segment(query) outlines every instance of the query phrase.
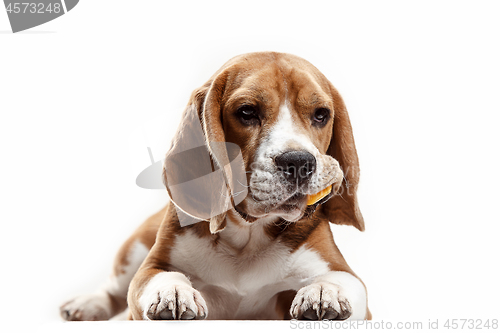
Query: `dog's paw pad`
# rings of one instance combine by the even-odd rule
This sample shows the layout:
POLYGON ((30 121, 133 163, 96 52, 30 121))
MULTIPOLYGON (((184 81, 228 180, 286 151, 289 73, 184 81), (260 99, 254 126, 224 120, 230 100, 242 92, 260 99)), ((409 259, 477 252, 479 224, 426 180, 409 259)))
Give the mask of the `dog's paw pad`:
POLYGON ((339 286, 331 283, 316 283, 304 287, 298 291, 292 303, 290 311, 292 318, 302 320, 344 320, 350 317, 352 313, 352 310, 348 300, 342 295, 342 292, 339 286))
POLYGON ((182 320, 205 319, 207 314, 207 309, 206 304, 200 293, 192 287, 176 285, 172 285, 164 290, 158 292, 153 300, 151 300, 150 305, 145 312, 145 318, 152 320, 182 320))

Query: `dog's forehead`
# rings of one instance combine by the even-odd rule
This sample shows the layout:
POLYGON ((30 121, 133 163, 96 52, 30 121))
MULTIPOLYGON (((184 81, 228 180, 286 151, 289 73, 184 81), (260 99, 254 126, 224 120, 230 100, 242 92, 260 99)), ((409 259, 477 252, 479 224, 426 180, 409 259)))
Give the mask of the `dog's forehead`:
MULTIPOLYGON (((258 54, 242 57, 237 61, 233 60, 230 66, 225 69, 229 72, 222 103, 224 107, 224 129, 228 140, 237 144, 241 147, 246 161, 251 162, 255 153, 265 142, 279 134, 280 137, 301 135, 304 141, 310 142, 310 148, 326 151, 331 133, 311 128, 310 123, 312 114, 316 108, 333 108, 333 101, 327 79, 316 68, 306 61, 300 58, 285 54, 277 54, 273 56, 269 54, 258 54), (230 114, 242 105, 255 104, 261 108, 262 126, 258 129, 251 129, 243 127, 230 114)), ((296 140, 288 140, 286 149, 291 149, 296 140)), ((278 144, 284 140, 274 141, 278 144)))
POLYGON ((226 86, 225 103, 231 105, 250 100, 260 101, 270 107, 278 108, 286 103, 292 109, 303 107, 330 107, 332 103, 328 81, 319 70, 303 59, 285 54, 280 54, 275 58, 263 57, 258 54, 254 59, 243 58, 228 68, 230 80, 226 86))

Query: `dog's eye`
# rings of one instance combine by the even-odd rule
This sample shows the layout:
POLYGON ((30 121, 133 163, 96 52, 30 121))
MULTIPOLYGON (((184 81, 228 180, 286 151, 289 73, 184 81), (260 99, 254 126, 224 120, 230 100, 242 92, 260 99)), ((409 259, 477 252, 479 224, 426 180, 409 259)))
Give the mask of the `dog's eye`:
POLYGON ((253 125, 258 124, 260 123, 260 119, 259 117, 257 108, 251 105, 244 105, 240 107, 239 107, 237 111, 237 115, 243 124, 248 125, 253 125))
POLYGON ((325 124, 329 118, 330 116, 330 112, 328 109, 324 108, 318 108, 320 109, 316 109, 316 110, 313 117, 313 121, 318 125, 325 124))

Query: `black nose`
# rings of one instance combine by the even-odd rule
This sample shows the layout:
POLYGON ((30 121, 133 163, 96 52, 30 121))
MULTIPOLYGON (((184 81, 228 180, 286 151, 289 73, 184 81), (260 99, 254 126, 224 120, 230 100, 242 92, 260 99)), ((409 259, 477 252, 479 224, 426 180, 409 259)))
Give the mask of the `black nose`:
POLYGON ((290 151, 280 155, 275 158, 275 162, 277 166, 283 173, 285 177, 290 181, 297 182, 299 185, 309 180, 314 172, 316 167, 316 161, 315 157, 311 154, 307 152, 297 151, 290 151))

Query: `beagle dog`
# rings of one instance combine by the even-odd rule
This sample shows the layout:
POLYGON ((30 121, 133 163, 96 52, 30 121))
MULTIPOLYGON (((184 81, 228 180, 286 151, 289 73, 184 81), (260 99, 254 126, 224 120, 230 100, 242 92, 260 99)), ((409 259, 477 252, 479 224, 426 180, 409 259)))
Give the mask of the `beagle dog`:
POLYGON ((77 297, 61 306, 61 316, 67 320, 107 320, 128 308, 128 318, 136 320, 241 319, 371 320, 365 286, 348 265, 334 242, 329 223, 352 225, 363 232, 364 222, 358 206, 356 194, 359 177, 359 164, 350 122, 343 100, 337 91, 321 72, 304 59, 288 54, 265 52, 240 55, 230 60, 201 87, 193 92, 176 135, 164 163, 163 178, 171 199, 165 208, 145 221, 123 245, 116 256, 113 273, 102 289, 94 294, 77 297), (195 192, 186 196, 175 186, 188 183, 195 192), (189 181, 214 174, 220 181, 189 181), (199 166, 206 163, 212 173, 200 171, 199 166), (237 147, 236 153, 229 152, 228 144, 237 147), (183 160, 178 156, 191 157, 183 160))

